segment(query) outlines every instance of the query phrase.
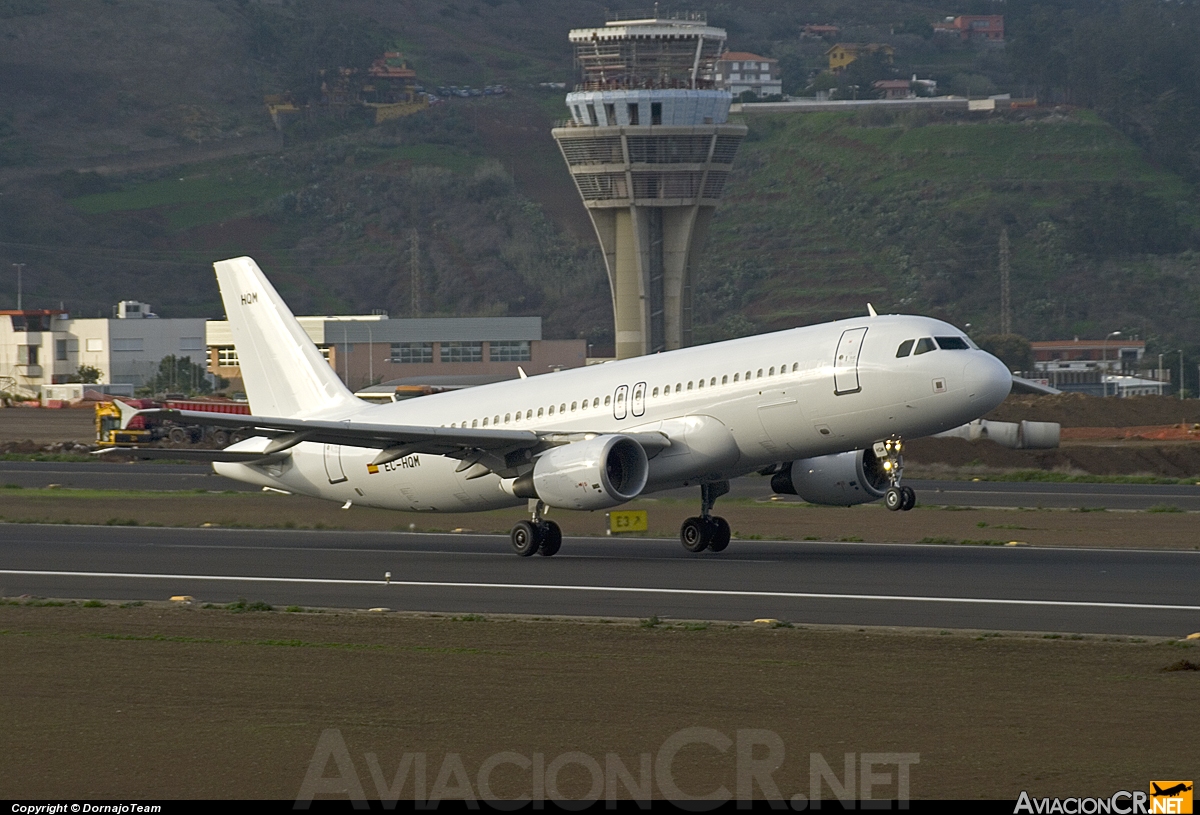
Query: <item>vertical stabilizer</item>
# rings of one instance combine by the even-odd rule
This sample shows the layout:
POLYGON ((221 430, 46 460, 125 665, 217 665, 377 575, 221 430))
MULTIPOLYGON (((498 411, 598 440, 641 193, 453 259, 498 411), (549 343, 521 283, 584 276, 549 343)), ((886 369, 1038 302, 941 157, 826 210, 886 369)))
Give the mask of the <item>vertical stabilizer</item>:
POLYGON ((289 418, 350 404, 357 400, 341 381, 254 261, 247 256, 213 263, 238 357, 247 396, 253 414, 289 418))

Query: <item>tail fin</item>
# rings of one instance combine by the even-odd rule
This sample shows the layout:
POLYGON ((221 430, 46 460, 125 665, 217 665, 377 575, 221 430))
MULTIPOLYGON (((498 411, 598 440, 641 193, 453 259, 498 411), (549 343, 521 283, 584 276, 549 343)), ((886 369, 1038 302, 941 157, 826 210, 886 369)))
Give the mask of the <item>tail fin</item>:
POLYGON ((253 414, 289 418, 351 403, 356 399, 340 380, 252 258, 242 257, 213 263, 239 360, 245 388, 253 414))

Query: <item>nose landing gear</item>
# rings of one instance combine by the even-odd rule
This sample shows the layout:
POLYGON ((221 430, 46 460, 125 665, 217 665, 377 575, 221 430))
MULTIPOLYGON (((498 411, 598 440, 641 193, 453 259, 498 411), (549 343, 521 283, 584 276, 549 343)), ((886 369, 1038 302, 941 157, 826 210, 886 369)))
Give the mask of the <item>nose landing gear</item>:
POLYGON ((884 495, 884 504, 889 511, 907 511, 912 509, 917 501, 913 488, 900 485, 903 469, 903 441, 897 437, 881 442, 874 443, 873 451, 887 474, 890 484, 884 495))
POLYGON ((729 492, 729 481, 701 484, 701 516, 686 519, 681 527, 680 535, 681 543, 689 552, 698 553, 707 549, 714 552, 720 552, 728 547, 731 537, 731 530, 727 521, 723 518, 711 515, 712 508, 717 498, 729 492))
POLYGON ((542 515, 546 506, 539 500, 530 501, 532 517, 531 521, 519 521, 513 528, 510 534, 511 542, 514 550, 519 556, 528 557, 536 553, 548 557, 555 555, 562 546, 562 533, 560 527, 554 522, 543 519, 542 515))

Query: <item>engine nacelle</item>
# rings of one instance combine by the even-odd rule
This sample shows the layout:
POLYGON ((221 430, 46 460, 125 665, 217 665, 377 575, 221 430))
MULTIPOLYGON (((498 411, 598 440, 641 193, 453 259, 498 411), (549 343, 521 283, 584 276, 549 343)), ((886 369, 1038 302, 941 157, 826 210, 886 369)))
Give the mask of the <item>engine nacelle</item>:
POLYGON ((826 505, 847 506, 870 502, 881 498, 891 482, 881 460, 869 449, 796 460, 785 466, 771 478, 771 487, 776 493, 797 495, 810 503, 826 505))
POLYGON ((538 498, 551 507, 567 509, 590 510, 613 507, 637 497, 646 485, 649 472, 648 460, 643 447, 630 437, 619 435, 602 435, 588 440, 575 442, 551 449, 538 458, 531 473, 517 478, 512 485, 513 494, 519 497, 538 498))

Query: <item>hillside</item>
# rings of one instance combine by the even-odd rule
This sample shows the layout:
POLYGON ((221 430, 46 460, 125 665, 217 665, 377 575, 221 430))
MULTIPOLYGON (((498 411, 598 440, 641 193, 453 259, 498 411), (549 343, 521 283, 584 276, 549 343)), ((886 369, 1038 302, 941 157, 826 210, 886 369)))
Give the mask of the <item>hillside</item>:
POLYGON ((1010 237, 1014 330, 1036 339, 1076 335, 1097 336, 1118 329, 1167 344, 1190 340, 1184 328, 1200 319, 1198 258, 1184 247, 1194 246, 1197 215, 1193 191, 1173 174, 1153 166, 1133 143, 1087 111, 1039 111, 1004 115, 889 113, 746 116, 750 131, 714 225, 700 285, 700 306, 718 334, 744 331, 746 318, 759 330, 861 313, 870 299, 879 310, 915 310, 940 315, 984 334, 999 331, 999 237, 1004 228, 1010 237), (722 316, 738 312, 737 324, 720 329, 722 316))
MULTIPOLYGON (((222 0, 0 0, 0 270, 25 262, 25 303, 95 315, 123 297, 147 300, 163 315, 218 315, 221 309, 209 266, 214 257, 254 254, 298 311, 412 313, 412 260, 415 241, 421 314, 544 314, 548 337, 585 336, 602 350, 612 334, 607 287, 594 236, 548 129, 563 114, 562 91, 538 90, 535 83, 570 79, 569 28, 603 21, 607 4, 542 0, 290 2, 280 5, 222 0), (287 132, 281 146, 261 103, 263 93, 311 93, 317 68, 367 60, 384 46, 402 49, 427 85, 508 83, 511 95, 449 101, 434 110, 374 128, 357 119, 313 121, 287 132), (75 172, 119 164, 123 171, 75 172)), ((998 245, 1005 228, 1011 243, 1014 328, 1030 337, 1097 336, 1118 329, 1150 341, 1152 350, 1200 351, 1193 334, 1200 308, 1196 190, 1182 179, 1188 170, 1133 129, 1118 129, 1087 110, 1059 106, 1015 115, 747 115, 750 130, 716 219, 697 281, 698 339, 708 340, 863 312, 869 299, 880 310, 928 311, 986 334, 999 328, 998 245)), ((945 85, 1027 92, 1022 65, 994 52, 946 46, 911 33, 919 22, 962 10, 901 2, 812 2, 800 8, 750 0, 738 4, 693 3, 730 32, 730 46, 778 56, 791 69, 819 66, 823 44, 797 38, 800 23, 838 21, 849 39, 895 41, 905 55, 902 67, 935 76, 945 85)), ((1050 37, 1013 7, 1013 37, 1050 37)), ((16 285, 2 277, 0 299, 11 308, 16 285)))

